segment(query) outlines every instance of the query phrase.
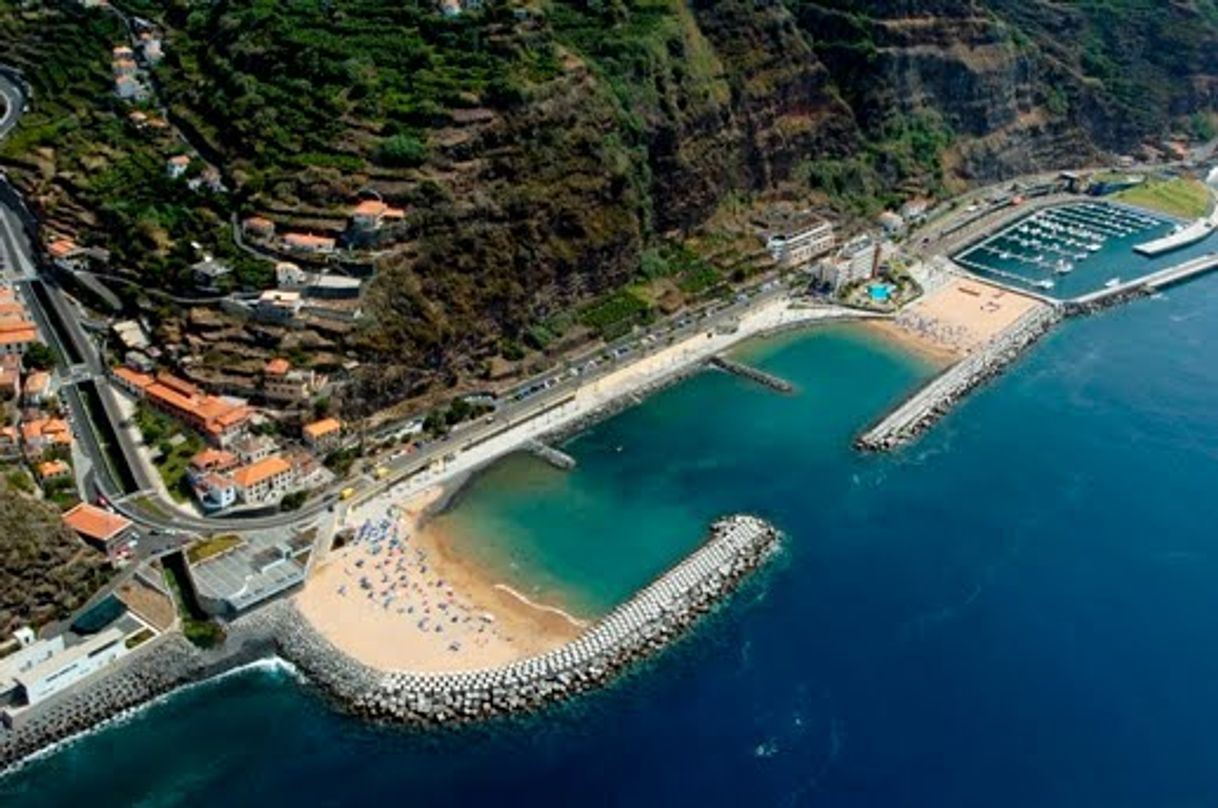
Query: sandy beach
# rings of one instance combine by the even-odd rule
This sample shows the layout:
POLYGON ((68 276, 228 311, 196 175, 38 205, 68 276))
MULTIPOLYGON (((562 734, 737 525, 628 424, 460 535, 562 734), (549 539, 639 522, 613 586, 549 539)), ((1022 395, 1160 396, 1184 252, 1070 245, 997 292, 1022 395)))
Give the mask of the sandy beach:
POLYGON ((1046 304, 1030 296, 970 277, 956 277, 908 306, 895 319, 875 326, 910 346, 949 360, 960 358, 992 340, 1030 311, 1046 304))
POLYGON ((553 605, 533 603, 468 561, 452 554, 445 536, 425 522, 427 510, 441 498, 442 490, 435 486, 401 503, 383 496, 366 503, 348 517, 347 524, 356 530, 352 543, 329 554, 315 569, 303 592, 295 598, 298 609, 333 645, 364 663, 380 669, 432 672, 488 668, 544 652, 577 638, 586 625, 553 605))

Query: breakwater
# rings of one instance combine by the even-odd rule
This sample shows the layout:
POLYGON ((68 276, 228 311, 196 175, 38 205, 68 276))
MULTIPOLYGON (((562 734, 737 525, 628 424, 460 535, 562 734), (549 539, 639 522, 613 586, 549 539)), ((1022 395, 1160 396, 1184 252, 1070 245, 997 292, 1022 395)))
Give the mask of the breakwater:
POLYGON ((537 440, 532 440, 527 444, 529 451, 559 470, 569 470, 574 468, 577 464, 575 459, 569 454, 537 440))
POLYGON ((230 625, 229 636, 222 647, 207 652, 195 647, 176 632, 160 636, 135 650, 103 672, 45 702, 27 710, 13 728, 0 728, 0 769, 8 768, 43 749, 130 713, 151 701, 182 687, 219 675, 236 667, 268 657, 274 650, 272 636, 281 621, 281 614, 269 611, 267 615, 255 614, 230 625))
POLYGON ((779 377, 744 364, 721 356, 713 356, 706 361, 709 365, 757 383, 782 393, 792 393, 795 387, 789 382, 779 377))
POLYGON ((945 371, 856 439, 855 448, 865 451, 888 451, 914 440, 938 421, 960 400, 979 385, 999 374, 1061 318, 1059 307, 1043 306, 1030 311, 1003 333, 978 350, 945 371))
POLYGON ((715 521, 705 544, 572 642, 547 653, 493 669, 435 674, 375 671, 337 650, 298 616, 285 620, 277 633, 280 652, 347 709, 356 714, 374 720, 423 726, 466 722, 536 710, 606 683, 635 663, 663 649, 736 588, 779 549, 781 533, 757 517, 738 515, 715 521))

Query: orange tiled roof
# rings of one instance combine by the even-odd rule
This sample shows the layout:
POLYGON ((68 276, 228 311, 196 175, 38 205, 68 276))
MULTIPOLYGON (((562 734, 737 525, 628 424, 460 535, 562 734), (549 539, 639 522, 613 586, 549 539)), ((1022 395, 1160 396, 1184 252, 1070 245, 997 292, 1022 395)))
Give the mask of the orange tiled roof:
POLYGON ((235 484, 243 488, 249 488, 267 479, 290 470, 292 465, 280 455, 273 455, 241 468, 232 474, 232 479, 235 484))
POLYGON ((268 375, 284 375, 289 371, 291 366, 289 361, 284 358, 276 358, 269 361, 266 365, 264 371, 268 375))
POLYGON ((209 448, 201 451, 192 457, 190 462, 192 466, 202 469, 221 469, 230 468, 238 464, 238 459, 233 453, 223 450, 209 448))
POLYGON ((36 341, 36 331, 32 324, 21 321, 17 323, 0 323, 0 344, 6 345, 32 342, 36 341))
POLYGON ((38 476, 43 479, 71 473, 71 467, 65 462, 61 460, 54 460, 41 463, 37 466, 38 476))
POLYGON ((284 236, 284 242, 290 246, 314 248, 333 248, 335 244, 335 239, 311 234, 297 233, 289 233, 284 236))
POLYGON ((71 239, 61 238, 50 243, 48 250, 52 257, 57 258, 61 258, 72 253, 79 249, 78 245, 71 239))
POLYGON ((333 433, 341 430, 341 422, 334 418, 327 418, 305 425, 303 429, 304 434, 312 439, 316 439, 333 433))
POLYGON ((113 374, 117 377, 123 380, 140 390, 144 390, 154 383, 153 377, 148 374, 139 372, 125 366, 121 366, 113 370, 113 374))
POLYGON ((29 394, 36 394, 45 391, 49 384, 51 379, 50 374, 44 371, 36 371, 29 374, 25 382, 25 391, 29 394))
POLYGON ((66 525, 83 536, 104 542, 128 528, 132 523, 124 517, 86 503, 81 503, 64 514, 63 519, 66 525))

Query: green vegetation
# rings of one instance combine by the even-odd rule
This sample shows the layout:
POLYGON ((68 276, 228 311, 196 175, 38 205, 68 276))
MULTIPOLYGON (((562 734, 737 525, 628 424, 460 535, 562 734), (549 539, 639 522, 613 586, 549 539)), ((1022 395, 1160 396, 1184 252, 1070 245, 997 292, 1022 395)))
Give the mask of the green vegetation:
POLYGON ((1208 214, 1212 205, 1211 194, 1203 182, 1189 178, 1179 178, 1165 181, 1152 179, 1116 194, 1114 198, 1126 203, 1162 212, 1172 216, 1187 219, 1196 219, 1208 214))
POLYGON ((0 488, 0 636, 6 635, 21 625, 38 626, 67 618, 105 584, 111 575, 108 563, 102 555, 85 544, 62 524, 58 510, 50 505, 36 501, 14 491, 0 488))
POLYGON ((196 564, 219 555, 242 545, 242 540, 237 534, 224 534, 198 540, 187 549, 187 560, 192 564, 196 564))
POLYGON ((150 629, 146 627, 127 637, 125 641, 125 646, 128 650, 133 649, 155 636, 155 633, 150 629))
POLYGON ((23 357, 23 363, 27 369, 42 370, 51 370, 56 364, 56 356, 54 351, 44 343, 36 342, 30 345, 23 357))
POLYGON ((165 563, 165 580, 176 605, 181 622, 181 629, 186 639, 198 647, 206 649, 222 644, 226 635, 222 626, 198 610, 197 605, 187 599, 184 581, 178 579, 187 574, 180 564, 165 563))
POLYGON ((596 330, 601 338, 607 341, 615 339, 629 333, 633 326, 646 322, 650 311, 648 304, 631 291, 624 290, 606 296, 584 307, 580 313, 580 321, 585 325, 596 330))
POLYGON ((156 461, 156 466, 168 491, 180 501, 190 497, 187 475, 190 459, 206 446, 201 437, 166 415, 150 408, 143 401, 137 405, 134 419, 147 446, 156 448, 160 455, 156 461))

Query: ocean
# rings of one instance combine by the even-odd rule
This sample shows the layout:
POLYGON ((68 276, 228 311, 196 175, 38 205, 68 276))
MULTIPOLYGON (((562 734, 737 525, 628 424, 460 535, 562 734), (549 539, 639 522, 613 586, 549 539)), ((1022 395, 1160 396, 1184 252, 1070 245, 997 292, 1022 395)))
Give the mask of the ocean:
POLYGON ((837 327, 760 341, 744 349, 745 358, 796 383, 798 393, 785 397, 722 374, 704 373, 580 435, 566 446, 580 464, 567 476, 516 458, 480 477, 446 520, 452 527, 484 529, 463 539, 478 556, 534 592, 594 615, 700 541, 707 521, 725 512, 752 511, 775 521, 789 537, 781 557, 692 635, 618 684, 536 717, 465 730, 431 734, 368 726, 333 711, 285 669, 265 665, 187 690, 34 761, 0 781, 2 805, 406 805, 1122 806, 1214 804, 1218 797, 1218 499, 1218 370, 1209 342, 1218 329, 1218 279, 1211 278, 1056 329, 1005 375, 973 396, 915 445, 892 456, 861 456, 849 448, 852 437, 932 370, 926 363, 857 328, 837 327))

